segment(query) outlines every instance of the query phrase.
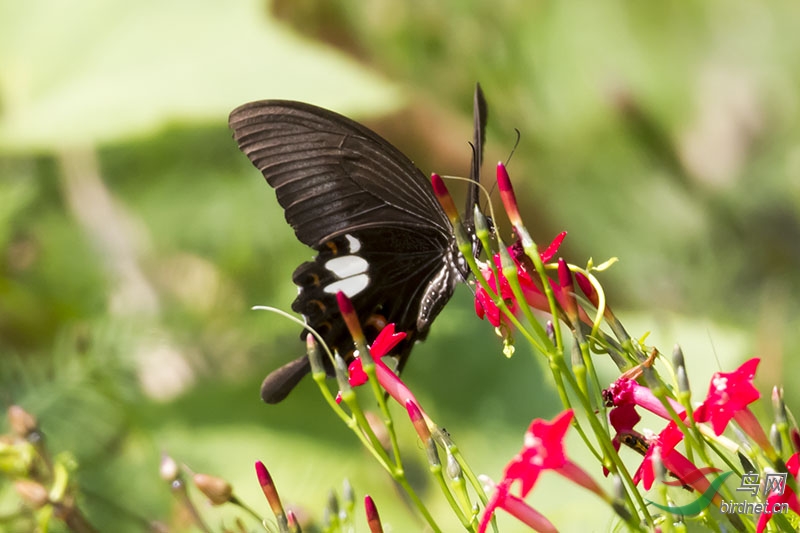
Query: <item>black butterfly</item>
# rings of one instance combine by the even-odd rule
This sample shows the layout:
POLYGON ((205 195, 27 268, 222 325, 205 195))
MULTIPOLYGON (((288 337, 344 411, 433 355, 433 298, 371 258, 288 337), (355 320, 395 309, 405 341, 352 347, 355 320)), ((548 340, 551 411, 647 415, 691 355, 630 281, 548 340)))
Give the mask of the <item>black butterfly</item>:
MULTIPOLYGON (((387 323, 393 323, 408 336, 398 348, 398 371, 402 370, 415 341, 424 339, 432 322, 450 298, 458 282, 466 279, 468 269, 456 246, 450 222, 437 201, 427 177, 401 152, 368 128, 331 111, 296 101, 266 100, 241 105, 230 114, 229 123, 239 147, 272 186, 298 239, 318 252, 314 260, 299 265, 292 279, 300 291, 291 308, 303 315, 310 326, 317 330, 329 345, 347 359, 353 351, 353 343, 338 310, 335 295, 341 290, 351 298, 369 343, 387 323)), ((261 397, 268 404, 282 401, 310 369, 308 358, 303 356, 271 372, 262 384, 261 397)), ((475 125, 471 179, 464 220, 471 226, 473 207, 477 199, 487 105, 477 85, 474 99, 475 125)))

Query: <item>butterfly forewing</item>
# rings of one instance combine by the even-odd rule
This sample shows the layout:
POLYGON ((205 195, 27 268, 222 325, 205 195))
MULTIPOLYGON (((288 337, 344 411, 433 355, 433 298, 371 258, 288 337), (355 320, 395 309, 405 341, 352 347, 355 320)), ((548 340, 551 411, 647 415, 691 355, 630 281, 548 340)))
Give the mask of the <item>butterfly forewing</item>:
POLYGON ((299 102, 283 101, 261 101, 243 105, 232 112, 229 122, 239 146, 275 189, 280 203, 299 240, 315 248, 333 238, 355 230, 371 227, 405 227, 450 235, 450 224, 431 193, 428 179, 404 155, 375 133, 353 121, 330 111, 299 102))

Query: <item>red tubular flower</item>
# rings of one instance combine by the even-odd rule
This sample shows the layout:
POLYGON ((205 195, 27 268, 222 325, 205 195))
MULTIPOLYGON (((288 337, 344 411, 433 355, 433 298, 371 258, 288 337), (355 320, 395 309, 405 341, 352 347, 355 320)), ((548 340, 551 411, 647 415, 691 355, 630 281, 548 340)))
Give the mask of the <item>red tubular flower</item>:
POLYGON ((495 488, 495 491, 487 504, 479 526, 478 533, 484 533, 487 529, 495 510, 501 508, 534 530, 543 533, 555 533, 559 530, 543 515, 531 507, 521 499, 509 493, 510 483, 502 483, 495 488))
MULTIPOLYGON (((690 486, 701 494, 705 494, 711 483, 705 476, 706 473, 719 472, 715 469, 699 468, 674 447, 685 437, 672 420, 659 435, 651 441, 643 462, 633 477, 635 485, 641 480, 645 489, 650 490, 656 477, 654 459, 657 454, 665 469, 677 477, 680 484, 690 486)), ((718 508, 722 497, 717 493, 710 499, 718 508)))
POLYGON ((760 398, 760 393, 752 383, 760 359, 754 358, 744 363, 736 371, 729 373, 716 372, 712 377, 708 394, 703 404, 695 410, 695 419, 699 422, 711 421, 712 427, 716 435, 720 435, 725 429, 730 420, 735 417, 738 412, 748 409, 747 406, 760 398))
MULTIPOLYGON (((386 355, 400 342, 407 336, 404 332, 395 333, 395 324, 388 324, 378 335, 370 348, 370 353, 374 360, 377 379, 382 388, 401 405, 405 407, 409 401, 419 406, 418 402, 413 394, 397 375, 381 360, 386 355)), ((368 378, 363 370, 360 357, 356 357, 349 365, 349 382, 351 386, 355 387, 366 383, 368 378)), ((337 394, 336 402, 341 402, 341 397, 337 394)), ((420 407, 423 417, 427 416, 420 407)))
MULTIPOLYGON (((757 524, 757 533, 762 533, 774 514, 772 512, 777 505, 788 504, 789 508, 796 513, 800 515, 800 504, 797 495, 789 485, 785 484, 784 489, 782 494, 777 494, 778 490, 773 490, 767 498, 765 509, 767 512, 762 513, 757 524)), ((789 458, 786 464, 788 472, 796 479, 800 470, 800 454, 796 453, 789 458)))
POLYGON ((638 483, 639 479, 643 481, 643 485, 646 490, 650 489, 655 479, 655 468, 653 461, 656 450, 659 450, 659 456, 665 467, 680 478, 683 472, 688 478, 697 468, 683 456, 678 452, 674 450, 675 446, 683 439, 683 435, 677 427, 673 420, 662 431, 650 444, 646 453, 642 464, 634 476, 634 483, 638 483), (678 467, 677 471, 672 470, 667 464, 674 462, 678 467), (676 461, 671 461, 671 457, 676 461))
POLYGON ((567 458, 563 446, 563 439, 574 417, 573 410, 566 410, 550 422, 539 419, 534 420, 526 433, 523 448, 507 465, 502 481, 498 484, 494 493, 486 507, 479 528, 479 533, 484 533, 495 510, 499 508, 503 509, 538 531, 555 531, 551 523, 521 500, 530 493, 542 471, 552 470, 604 498, 602 490, 587 473, 567 458), (519 496, 511 494, 511 490, 519 481, 519 496))
POLYGON ((574 292, 574 287, 572 275, 566 262, 563 258, 559 258, 558 263, 558 274, 560 289, 561 289, 559 301, 564 309, 569 319, 574 323, 577 318, 577 309, 578 309, 574 292))
MULTIPOLYGON (((526 259, 520 245, 516 244, 507 248, 517 267, 519 282, 527 304, 534 308, 550 312, 549 303, 532 279, 531 275, 521 262, 526 259)), ((492 291, 500 296, 506 302, 509 309, 515 315, 520 312, 520 308, 514 297, 510 284, 502 273, 501 260, 499 254, 495 254, 492 259, 498 270, 498 276, 500 283, 500 289, 498 290, 495 277, 490 266, 487 265, 481 269, 481 273, 492 291)), ((492 296, 479 285, 476 290, 475 305, 476 313, 481 320, 485 317, 495 328, 503 324, 508 325, 508 320, 502 314, 494 302, 492 296)), ((567 232, 561 232, 540 256, 543 262, 548 262, 557 252, 567 232)))
MULTIPOLYGON (((619 451, 622 443, 630 444, 644 442, 646 437, 634 429, 635 425, 641 420, 641 416, 637 412, 633 403, 624 403, 609 410, 609 420, 616 433, 612 440, 612 444, 617 451, 619 451)), ((606 466, 603 466, 603 475, 608 477, 609 471, 606 466)))
POLYGON ((760 398, 760 393, 752 383, 758 366, 760 362, 760 358, 751 358, 734 371, 729 373, 718 372, 713 375, 707 396, 703 404, 696 409, 694 414, 696 422, 706 422, 710 421, 715 434, 720 435, 724 431, 731 419, 735 420, 746 434, 767 453, 771 460, 775 460, 777 456, 770 442, 762 428, 748 406, 760 398))
MULTIPOLYGON (((637 405, 667 420, 671 420, 671 417, 659 399, 654 395, 650 389, 639 384, 635 381, 622 376, 609 386, 609 388, 603 391, 603 396, 609 406, 619 407, 628 404, 637 405)), ((668 398, 668 401, 682 420, 685 416, 685 409, 675 400, 668 398)))

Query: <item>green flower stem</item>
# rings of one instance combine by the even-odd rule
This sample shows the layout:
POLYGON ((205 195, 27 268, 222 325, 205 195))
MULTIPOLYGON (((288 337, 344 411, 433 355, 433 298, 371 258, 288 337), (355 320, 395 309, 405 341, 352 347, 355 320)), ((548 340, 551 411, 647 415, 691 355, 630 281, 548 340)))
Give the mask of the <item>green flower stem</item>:
MULTIPOLYGON (((502 272, 507 280, 515 298, 526 319, 533 329, 541 343, 545 346, 552 344, 550 341, 544 328, 534 316, 530 308, 527 304, 519 283, 517 266, 512 259, 503 243, 501 241, 500 252, 502 272)), ((556 339, 556 347, 563 353, 563 344, 561 336, 560 328, 555 327, 554 332, 556 339)), ((558 317, 557 311, 551 305, 551 313, 553 317, 558 317)), ((537 254, 540 263, 542 261, 537 254)), ((546 350, 540 349, 543 353, 546 350)))
MULTIPOLYGON (((643 513, 645 521, 653 528, 654 521, 646 505, 642 496, 637 489, 629 472, 622 461, 617 451, 614 447, 608 434, 603 431, 603 427, 593 414, 593 411, 586 409, 587 417, 593 429, 605 456, 610 458, 611 462, 609 470, 621 476, 629 490, 624 490, 623 494, 629 510, 633 513, 631 521, 637 524, 641 521, 638 514, 639 510, 643 513), (631 493, 636 501, 636 506, 631 498, 631 493)), ((588 439, 584 435, 584 439, 588 444, 588 439)))
POLYGON ((428 450, 429 462, 429 470, 436 480, 443 494, 464 528, 471 531, 475 531, 475 526, 466 515, 452 493, 444 477, 442 465, 440 460, 438 460, 438 453, 436 449, 436 445, 432 436, 425 445, 428 450), (429 460, 432 455, 436 456, 436 460, 429 460))
POLYGON ((407 480, 403 471, 397 472, 399 473, 391 472, 393 478, 404 490, 409 496, 414 504, 423 516, 431 529, 435 533, 441 533, 441 530, 436 523, 434 519, 407 480))
MULTIPOLYGON (((566 408, 572 408, 563 377, 565 377, 582 402, 587 413, 591 413, 592 409, 588 397, 584 394, 576 379, 567 368, 563 356, 563 340, 557 322, 553 330, 556 337, 556 353, 551 350, 540 350, 548 359, 550 367, 562 405, 566 408)), ((528 320, 537 332, 540 338, 545 340, 546 344, 551 345, 544 329, 532 313, 529 306, 522 304, 525 300, 519 282, 516 267, 511 260, 511 265, 503 268, 503 273, 508 281, 514 295, 528 320)), ((573 424, 590 449, 594 448, 576 418, 573 424)), ((501 259, 505 259, 503 253, 501 244, 501 259)), ((552 316, 557 317, 559 313, 555 312, 552 316)), ((550 285, 545 281, 543 285, 550 285)), ((550 295, 554 298, 551 290, 550 295)), ((541 265, 541 260, 537 254, 541 265)))
MULTIPOLYGON (((706 442, 698 436, 693 417, 689 418, 682 419, 667 398, 667 390, 663 383, 654 370, 645 370, 646 380, 653 393, 662 404, 683 435, 686 442, 685 448, 688 460, 694 463, 693 450, 696 451, 704 465, 711 467, 715 466, 707 454, 705 446, 706 442), (687 425, 686 420, 690 423, 687 425)), ((733 495, 724 484, 720 489, 720 493, 729 499, 733 499, 733 495)))
POLYGON ((470 483, 484 506, 488 503, 488 497, 485 492, 482 485, 465 459, 462 455, 458 447, 446 433, 437 426, 434 425, 431 429, 432 434, 441 446, 446 449, 447 453, 455 458, 462 470, 462 473, 470 483))
POLYGON ((365 416, 358 403, 355 392, 350 390, 342 392, 342 399, 352 412, 352 416, 346 418, 345 423, 358 437, 362 443, 379 462, 383 468, 392 474, 395 468, 379 440, 372 430, 365 416))
POLYGON ((580 331, 580 328, 575 328, 575 335, 579 343, 578 348, 579 348, 581 357, 585 366, 584 368, 583 385, 586 389, 584 393, 588 398, 594 396, 594 402, 602 414, 606 433, 608 434, 608 427, 605 404, 602 399, 602 389, 588 344, 580 331), (591 394, 588 389, 589 385, 587 378, 585 374, 587 372, 591 377, 592 389, 591 394))
MULTIPOLYGON (((515 228, 521 240, 524 252, 532 261, 542 283, 542 289, 549 303, 551 314, 554 318, 558 317, 559 307, 552 289, 545 269, 544 264, 538 251, 538 247, 524 226, 521 225, 515 228)), ((555 328, 556 343, 562 353, 564 350, 563 340, 559 328, 555 328)))
POLYGON ((723 533, 717 521, 711 518, 708 512, 708 509, 705 509, 698 514, 698 518, 700 522, 701 522, 710 529, 719 533, 723 533))
MULTIPOLYGON (((259 522, 263 522, 263 518, 254 510, 234 495, 233 495, 229 501, 230 503, 239 507, 252 516, 259 522)), ((288 524, 286 530, 288 532, 288 524)), ((285 520, 285 514, 284 516, 284 522, 285 520)), ((280 526, 280 520, 279 523, 280 526)))
POLYGON ((372 430, 358 403, 354 391, 342 391, 342 399, 346 403, 353 413, 353 417, 347 419, 347 426, 354 431, 364 445, 398 484, 404 489, 413 503, 428 523, 432 531, 437 532, 441 531, 425 505, 408 482, 402 465, 394 465, 372 430))
MULTIPOLYGON (((599 328, 604 318, 613 332, 613 326, 611 322, 619 322, 613 316, 610 323, 606 311, 607 309, 605 292, 597 279, 589 270, 583 269, 575 265, 570 264, 569 267, 572 272, 579 272, 585 276, 589 281, 597 294, 598 302, 597 309, 597 313, 593 321, 590 337, 601 338, 621 353, 628 355, 633 351, 633 346, 626 332, 627 344, 620 344, 612 339, 604 332, 599 328)), ((627 362, 623 362, 615 351, 608 350, 608 352, 620 370, 624 371, 641 362, 638 357, 629 358, 627 362)))
POLYGON ((399 445, 391 414, 388 407, 385 396, 378 380, 374 361, 367 347, 363 340, 356 343, 360 354, 366 354, 366 357, 362 356, 362 368, 367 375, 373 393, 378 403, 380 409, 383 415, 383 421, 388 432, 396 464, 398 468, 403 469, 403 467, 399 445))
POLYGON ((588 387, 587 368, 581 352, 581 347, 577 338, 572 351, 577 353, 572 353, 572 360, 571 364, 572 372, 575 376, 582 393, 588 397, 589 392, 588 387))
POLYGON ((700 454, 705 463, 710 465, 702 449, 702 442, 696 439, 694 432, 690 430, 685 421, 677 412, 669 400, 666 387, 653 368, 645 368, 644 371, 645 380, 651 391, 668 413, 672 421, 674 421, 682 433, 687 444, 686 449, 687 457, 691 462, 695 462, 693 456, 693 450, 697 450, 700 454))
MULTIPOLYGON (((582 394, 576 379, 568 370, 561 351, 557 355, 548 350, 542 352, 547 355, 559 395, 565 408, 571 408, 571 403, 567 394, 564 382, 564 377, 569 382, 572 388, 577 394, 595 434, 603 449, 605 455, 610 456, 617 470, 624 478, 631 490, 624 493, 630 509, 636 514, 640 510, 644 515, 647 522, 652 526, 654 522, 641 495, 636 489, 631 477, 609 439, 607 429, 603 427, 594 415, 592 406, 587 395, 582 394), (634 505, 631 499, 631 491, 638 504, 634 505)), ((543 282, 544 290, 553 311, 553 317, 558 316, 554 294, 549 286, 548 278, 535 244, 523 228, 517 228, 517 232, 521 236, 525 252, 532 260, 543 282)), ((599 457, 587 435, 576 418, 573 424, 588 447, 599 457)), ((522 297, 515 269, 513 279, 507 278, 516 298, 522 297)), ((555 327, 557 344, 564 345, 560 338, 559 328, 555 327)), ((543 329, 534 318, 545 339, 547 337, 543 329)), ((529 306, 521 306, 531 315, 529 306)), ((634 517, 637 522, 639 517, 634 517)))
MULTIPOLYGON (((659 524, 661 533, 673 533, 675 530, 673 526, 674 517, 671 513, 664 511, 665 515, 663 520, 659 524)), ((664 506, 667 506, 667 486, 660 482, 658 485, 657 491, 659 503, 664 506)))
POLYGON ((733 471, 737 476, 741 478, 742 474, 741 468, 728 458, 727 454, 723 453, 717 446, 711 437, 705 441, 705 445, 710 447, 715 454, 725 463, 729 470, 733 471))
POLYGON ((472 512, 474 508, 469 498, 465 480, 463 476, 459 476, 450 481, 451 489, 457 496, 462 509, 468 510, 469 514, 470 514, 469 521, 474 527, 477 515, 472 512))
POLYGON ((172 483, 171 488, 189 514, 196 527, 205 533, 211 533, 211 529, 207 525, 189 497, 185 483, 182 478, 177 479, 178 483, 172 483))
POLYGON ((312 378, 318 386, 323 396, 331 408, 342 421, 349 425, 349 424, 352 419, 340 405, 336 403, 334 396, 331 393, 326 383, 327 381, 327 374, 324 372, 312 372, 312 378))
MULTIPOLYGON (((467 261, 468 265, 475 276, 476 280, 487 293, 493 296, 493 302, 498 308, 509 320, 514 327, 539 351, 545 353, 545 348, 539 344, 537 340, 530 333, 509 310, 504 300, 496 293, 491 289, 486 281, 483 277, 471 252, 471 244, 467 241, 458 241, 459 250, 467 261)), ((493 269, 496 277, 497 269, 493 269)))

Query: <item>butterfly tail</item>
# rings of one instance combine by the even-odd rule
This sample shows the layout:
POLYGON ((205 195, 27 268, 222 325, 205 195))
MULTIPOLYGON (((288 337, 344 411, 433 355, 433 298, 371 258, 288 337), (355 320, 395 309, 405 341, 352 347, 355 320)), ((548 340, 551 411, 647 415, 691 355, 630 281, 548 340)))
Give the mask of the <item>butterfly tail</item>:
POLYGON ((310 373, 310 364, 308 356, 304 355, 292 361, 271 372, 264 380, 261 387, 261 397, 263 401, 269 404, 277 404, 287 397, 288 395, 306 374, 310 373))

